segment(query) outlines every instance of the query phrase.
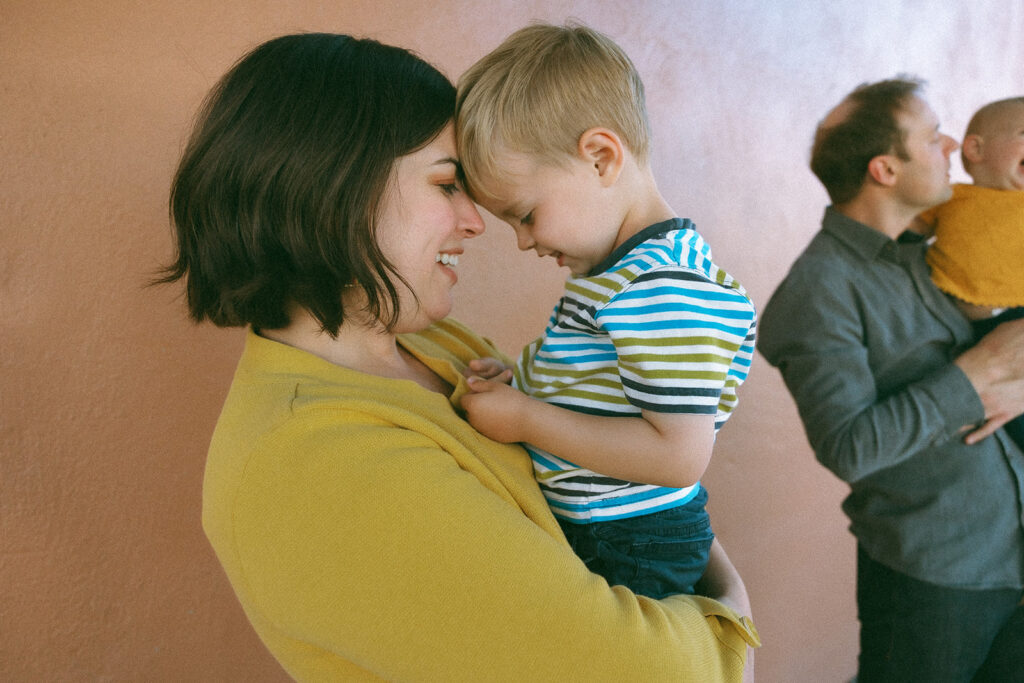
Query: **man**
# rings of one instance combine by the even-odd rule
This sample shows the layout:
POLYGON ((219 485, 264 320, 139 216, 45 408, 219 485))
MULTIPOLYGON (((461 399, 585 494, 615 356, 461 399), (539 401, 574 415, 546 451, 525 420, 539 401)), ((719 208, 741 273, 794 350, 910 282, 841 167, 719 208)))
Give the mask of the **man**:
POLYGON ((939 131, 936 116, 921 95, 919 81, 895 79, 859 87, 825 117, 815 136, 810 166, 832 198, 821 229, 795 263, 763 312, 758 349, 781 373, 798 406, 808 439, 819 461, 851 486, 843 506, 858 542, 857 601, 861 628, 860 681, 969 681, 975 674, 1024 676, 1024 646, 1019 639, 1024 581, 1024 454, 999 427, 1024 409, 1024 320, 1002 325, 971 349, 971 325, 930 281, 923 239, 903 233, 918 213, 949 198, 949 158, 957 143, 939 131))

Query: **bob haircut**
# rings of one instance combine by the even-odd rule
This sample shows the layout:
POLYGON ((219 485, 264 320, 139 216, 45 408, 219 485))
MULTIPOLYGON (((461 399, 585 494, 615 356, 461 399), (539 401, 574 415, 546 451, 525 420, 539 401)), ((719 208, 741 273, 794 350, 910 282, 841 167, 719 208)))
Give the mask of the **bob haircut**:
POLYGON ((443 74, 411 52, 371 40, 333 34, 300 34, 278 37, 260 45, 236 63, 207 96, 174 178, 170 196, 171 219, 177 237, 177 259, 161 273, 158 284, 185 278, 189 314, 197 323, 207 319, 217 325, 277 329, 289 325, 292 306, 304 308, 334 337, 348 313, 342 309, 341 292, 346 285, 358 286, 366 293, 366 311, 391 330, 398 318, 398 295, 392 277, 404 282, 376 245, 376 225, 395 160, 428 145, 454 117, 455 88, 443 74))
POLYGON ((533 154, 555 165, 576 154, 579 137, 589 128, 600 126, 614 129, 641 163, 647 160, 650 133, 642 81, 626 53, 608 37, 582 25, 534 24, 512 33, 500 46, 477 62, 459 79, 456 121, 456 135, 470 193, 477 199, 492 197, 483 186, 502 179, 499 155, 510 152, 533 154))
POLYGON ((905 161, 909 158, 904 143, 904 134, 896 116, 909 98, 918 94, 924 82, 913 78, 900 77, 871 84, 860 84, 844 101, 852 106, 846 118, 838 124, 827 128, 819 126, 813 144, 810 163, 811 169, 825 187, 833 204, 843 204, 855 198, 862 188, 870 161, 879 155, 894 154, 905 161))

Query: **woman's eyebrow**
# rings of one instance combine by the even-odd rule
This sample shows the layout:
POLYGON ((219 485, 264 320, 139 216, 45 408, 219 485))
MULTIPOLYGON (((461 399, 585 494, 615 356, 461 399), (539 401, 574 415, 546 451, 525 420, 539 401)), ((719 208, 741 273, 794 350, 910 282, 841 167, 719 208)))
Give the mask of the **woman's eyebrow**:
POLYGON ((465 184, 466 180, 462 165, 459 160, 451 157, 444 157, 446 158, 439 159, 433 162, 432 166, 453 165, 456 177, 460 183, 465 184))

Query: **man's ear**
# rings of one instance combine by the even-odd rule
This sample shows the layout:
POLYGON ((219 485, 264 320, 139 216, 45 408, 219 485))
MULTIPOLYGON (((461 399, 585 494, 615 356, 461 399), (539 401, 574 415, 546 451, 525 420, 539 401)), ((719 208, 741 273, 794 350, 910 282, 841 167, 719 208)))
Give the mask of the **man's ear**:
POLYGON ((616 182, 625 164, 626 156, 626 149, 619 135, 610 129, 595 127, 587 130, 582 133, 578 141, 577 152, 580 158, 594 169, 604 186, 611 186, 616 182))
POLYGON ((964 139, 962 144, 961 153, 964 159, 973 164, 980 163, 983 159, 984 140, 979 134, 969 134, 964 139))
POLYGON ((868 165, 867 172, 868 176, 878 184, 888 187, 893 185, 896 181, 897 173, 895 158, 891 155, 884 154, 875 157, 870 160, 868 165))

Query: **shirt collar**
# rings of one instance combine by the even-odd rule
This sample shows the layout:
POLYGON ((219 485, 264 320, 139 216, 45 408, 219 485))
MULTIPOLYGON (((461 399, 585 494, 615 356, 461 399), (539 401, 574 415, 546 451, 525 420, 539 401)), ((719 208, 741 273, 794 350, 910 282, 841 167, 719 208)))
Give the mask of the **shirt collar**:
POLYGON ((593 277, 609 270, 620 260, 642 242, 664 235, 673 230, 686 229, 692 229, 693 225, 690 220, 677 217, 672 218, 650 225, 632 236, 612 251, 606 258, 587 273, 586 277, 593 277))
MULTIPOLYGON (((883 233, 849 217, 835 209, 832 205, 825 210, 822 226, 823 231, 844 244, 864 260, 873 260, 887 249, 891 251, 896 246, 896 242, 883 233)), ((900 237, 899 242, 908 242, 923 241, 923 237, 911 232, 904 232, 900 237)))

